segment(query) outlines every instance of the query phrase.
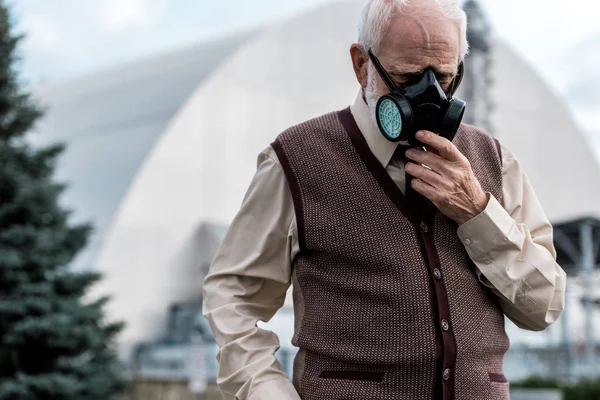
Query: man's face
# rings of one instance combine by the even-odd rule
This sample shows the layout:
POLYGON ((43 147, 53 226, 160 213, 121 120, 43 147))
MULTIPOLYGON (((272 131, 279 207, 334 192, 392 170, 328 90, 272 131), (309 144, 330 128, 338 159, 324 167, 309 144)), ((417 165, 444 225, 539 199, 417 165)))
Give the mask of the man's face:
MULTIPOLYGON (((433 69, 442 88, 447 92, 458 70, 460 32, 458 24, 448 20, 438 11, 432 8, 429 1, 424 0, 418 2, 419 9, 410 16, 402 15, 397 15, 393 18, 376 54, 385 69, 397 85, 405 84, 429 67, 433 69)), ((366 70, 359 74, 366 78, 361 83, 365 92, 365 97, 373 118, 375 118, 375 110, 378 99, 389 92, 389 90, 369 60, 360 66, 366 70)))

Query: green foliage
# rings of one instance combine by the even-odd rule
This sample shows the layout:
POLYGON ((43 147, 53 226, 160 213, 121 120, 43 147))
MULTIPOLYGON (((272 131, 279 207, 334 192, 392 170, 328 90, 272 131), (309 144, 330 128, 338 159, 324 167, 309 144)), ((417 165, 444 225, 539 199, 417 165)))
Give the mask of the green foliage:
POLYGON ((537 377, 532 377, 520 382, 511 383, 511 388, 534 388, 539 389, 548 388, 561 389, 564 396, 564 400, 583 400, 600 399, 600 379, 590 380, 583 380, 572 383, 537 377))
POLYGON ((523 381, 517 382, 511 382, 511 387, 514 388, 560 388, 561 384, 559 381, 540 377, 534 376, 535 377, 530 377, 523 381))
POLYGON ((19 88, 15 64, 18 60, 15 52, 20 38, 11 34, 11 26, 5 2, 0 0, 0 400, 109 400, 118 398, 124 387, 113 346, 114 336, 122 329, 120 324, 103 323, 103 308, 107 299, 84 303, 83 297, 87 289, 101 277, 94 273, 75 273, 67 266, 85 245, 92 228, 88 225, 71 226, 69 222, 69 212, 60 207, 58 199, 65 187, 52 181, 57 158, 63 149, 60 145, 39 149, 29 146, 23 137, 35 124, 41 113, 29 96, 19 88))
POLYGON ((565 386, 563 389, 564 397, 565 400, 581 400, 600 399, 600 380, 584 380, 577 383, 577 384, 565 386))

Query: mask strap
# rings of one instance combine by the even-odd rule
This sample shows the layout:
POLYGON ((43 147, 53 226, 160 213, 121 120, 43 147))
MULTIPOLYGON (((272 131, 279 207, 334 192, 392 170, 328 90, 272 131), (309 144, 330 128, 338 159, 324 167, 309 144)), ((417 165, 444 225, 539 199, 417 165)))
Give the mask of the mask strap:
POLYGON ((393 90, 397 88, 395 84, 389 75, 385 70, 377 58, 372 52, 369 48, 368 53, 368 54, 376 69, 388 87, 390 91, 395 91, 393 90))
POLYGON ((461 61, 458 67, 458 70, 457 75, 454 79, 451 86, 450 91, 450 97, 453 97, 455 93, 459 87, 463 79, 464 75, 464 63, 461 61))

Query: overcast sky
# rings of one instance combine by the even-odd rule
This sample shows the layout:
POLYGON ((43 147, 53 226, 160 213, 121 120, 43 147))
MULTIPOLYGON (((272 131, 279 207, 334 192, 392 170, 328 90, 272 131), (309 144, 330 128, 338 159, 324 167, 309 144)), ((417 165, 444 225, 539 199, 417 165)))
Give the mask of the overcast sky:
MULTIPOLYGON (((236 30, 263 24, 333 0, 72 0, 10 0, 13 5, 18 29, 28 35, 22 47, 24 60, 23 69, 25 78, 32 83, 61 80, 142 56, 236 30)), ((505 40, 534 67, 569 106, 600 154, 600 1, 593 0, 481 0, 498 35, 505 40)))

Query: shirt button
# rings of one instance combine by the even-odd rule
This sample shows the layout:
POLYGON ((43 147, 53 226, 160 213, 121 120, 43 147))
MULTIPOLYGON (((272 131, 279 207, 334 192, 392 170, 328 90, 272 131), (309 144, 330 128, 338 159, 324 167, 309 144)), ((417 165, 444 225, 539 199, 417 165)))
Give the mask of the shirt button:
POLYGON ((440 280, 442 276, 441 271, 439 269, 435 268, 433 272, 434 276, 435 279, 440 280))
POLYGON ((423 232, 427 233, 429 229, 428 230, 428 226, 424 221, 420 223, 420 226, 423 231, 423 232))
POLYGON ((448 380, 450 378, 450 374, 451 372, 449 368, 446 368, 443 373, 443 378, 444 380, 448 380))
POLYGON ((472 243, 470 239, 468 238, 466 239, 465 240, 465 244, 468 246, 470 246, 472 243))
POLYGON ((448 331, 449 329, 449 324, 447 320, 443 319, 441 322, 441 326, 444 331, 448 331))

